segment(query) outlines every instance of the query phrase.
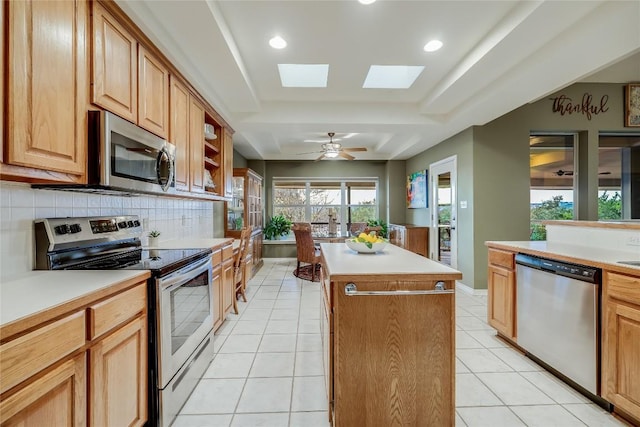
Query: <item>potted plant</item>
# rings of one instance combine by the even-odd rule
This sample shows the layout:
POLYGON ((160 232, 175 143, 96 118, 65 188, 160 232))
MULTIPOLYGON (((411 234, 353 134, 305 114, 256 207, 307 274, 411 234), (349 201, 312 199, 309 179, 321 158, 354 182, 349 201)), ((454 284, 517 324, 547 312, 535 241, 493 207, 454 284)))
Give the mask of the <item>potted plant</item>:
POLYGON ((156 230, 152 230, 148 233, 149 241, 149 246, 157 246, 160 234, 161 234, 160 231, 156 230))
POLYGON ((388 237, 387 232, 388 232, 387 228, 387 224, 384 220, 380 219, 371 219, 367 220, 367 226, 372 227, 381 227, 381 231, 377 233, 380 237, 386 238, 388 237))
POLYGON ((270 240, 279 240, 281 236, 288 234, 290 232, 292 223, 291 221, 282 215, 276 215, 271 218, 267 223, 264 229, 264 233, 265 239, 270 240))

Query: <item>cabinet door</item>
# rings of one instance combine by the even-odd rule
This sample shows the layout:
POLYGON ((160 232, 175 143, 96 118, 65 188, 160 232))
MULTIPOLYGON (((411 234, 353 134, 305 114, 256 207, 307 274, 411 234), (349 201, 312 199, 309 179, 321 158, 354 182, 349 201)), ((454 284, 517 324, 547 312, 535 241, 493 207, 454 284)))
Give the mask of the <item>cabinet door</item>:
POLYGON ((154 133, 162 138, 168 138, 169 110, 169 71, 160 61, 141 45, 138 45, 138 68, 139 72, 138 89, 138 124, 142 127, 154 133))
POLYGON ((223 301, 223 319, 229 313, 230 313, 233 307, 233 298, 235 298, 234 285, 234 277, 233 258, 224 261, 223 264, 222 274, 223 296, 222 303, 223 301))
POLYGON ((226 128, 223 129, 223 142, 222 147, 223 163, 222 167, 224 172, 223 180, 224 192, 223 196, 230 199, 233 195, 233 146, 232 133, 226 128))
POLYGON ((189 147, 190 155, 190 181, 191 179, 190 191, 199 193, 204 192, 204 135, 205 111, 203 106, 193 96, 190 101, 189 113, 190 127, 189 137, 190 143, 189 147))
POLYGON ((603 336, 602 396, 612 404, 640 420, 640 374, 640 306, 623 303, 610 299, 606 302, 603 336))
POLYGON ((222 270, 220 265, 214 266, 212 278, 213 294, 215 299, 214 301, 213 314, 214 324, 213 328, 214 332, 222 325, 223 321, 223 306, 222 302, 223 298, 223 293, 222 276, 221 274, 222 270))
POLYGON ((93 14, 92 22, 93 26, 92 79, 92 102, 134 123, 137 121, 137 41, 125 28, 96 1, 92 2, 93 14))
POLYGON ((84 176, 86 167, 87 81, 87 54, 86 50, 87 28, 87 2, 81 0, 73 1, 25 1, 5 2, 8 22, 7 37, 7 65, 6 118, 6 141, 4 161, 8 164, 84 176))
POLYGON ((140 316, 110 335, 99 341, 89 349, 90 359, 90 424, 97 426, 143 426, 147 420, 147 323, 146 316, 140 316))
POLYGON ((488 266, 488 323, 497 330, 510 338, 515 340, 516 336, 515 321, 515 309, 514 311, 516 297, 515 286, 515 276, 513 271, 491 265, 488 266))
POLYGON ((7 426, 86 426, 86 357, 85 352, 63 363, 18 391, 12 395, 4 396, 0 404, 0 424, 7 426))
POLYGON ((189 191, 190 160, 189 143, 189 138, 190 124, 189 120, 190 102, 190 95, 186 87, 173 76, 170 77, 171 88, 171 96, 170 113, 171 117, 170 136, 169 140, 176 146, 175 173, 176 190, 189 191))

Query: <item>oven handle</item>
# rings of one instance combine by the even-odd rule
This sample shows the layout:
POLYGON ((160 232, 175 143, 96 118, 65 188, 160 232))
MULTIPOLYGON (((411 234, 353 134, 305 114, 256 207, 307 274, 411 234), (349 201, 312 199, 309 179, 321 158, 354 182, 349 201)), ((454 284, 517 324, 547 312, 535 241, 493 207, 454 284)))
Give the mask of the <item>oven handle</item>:
POLYGON ((189 279, 198 275, 203 272, 211 270, 212 266, 211 257, 208 256, 201 261, 189 265, 163 278, 160 278, 158 283, 161 291, 172 290, 182 285, 189 279))

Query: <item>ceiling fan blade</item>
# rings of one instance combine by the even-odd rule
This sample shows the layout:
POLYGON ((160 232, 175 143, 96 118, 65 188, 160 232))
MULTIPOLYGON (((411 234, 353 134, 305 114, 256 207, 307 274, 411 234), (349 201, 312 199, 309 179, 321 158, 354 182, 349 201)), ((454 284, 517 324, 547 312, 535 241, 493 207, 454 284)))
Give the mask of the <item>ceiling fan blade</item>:
POLYGON ((325 159, 325 155, 323 154, 316 159, 313 161, 318 161, 323 159, 324 157, 325 159))
POLYGON ((606 172, 600 172, 599 175, 609 175, 612 173, 608 171, 604 171, 606 172))
POLYGON ((354 160, 355 158, 355 157, 348 154, 343 151, 340 151, 338 154, 339 156, 344 158, 348 160, 354 160))
POLYGON ((367 151, 367 148, 365 147, 353 147, 351 148, 345 148, 341 149, 344 151, 351 152, 362 152, 367 151))

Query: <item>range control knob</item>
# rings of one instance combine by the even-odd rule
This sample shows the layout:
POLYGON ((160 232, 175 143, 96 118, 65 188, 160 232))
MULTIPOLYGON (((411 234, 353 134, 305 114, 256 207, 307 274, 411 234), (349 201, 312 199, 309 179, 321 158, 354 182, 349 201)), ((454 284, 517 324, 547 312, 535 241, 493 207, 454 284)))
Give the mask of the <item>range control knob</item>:
POLYGON ((73 224, 69 226, 70 232, 71 233, 78 233, 83 230, 82 229, 80 225, 81 224, 73 224))
POLYGON ((140 221, 136 220, 134 222, 134 226, 137 227, 141 226, 140 225, 140 221))
POLYGON ((118 228, 123 229, 127 228, 127 222, 125 221, 123 221, 118 223, 118 228))
POLYGON ((129 220, 131 221, 127 221, 127 226, 129 227, 133 227, 134 225, 133 221, 129 220))
POLYGON ((70 228, 69 225, 65 224, 63 224, 55 227, 54 228, 55 233, 61 235, 67 234, 70 232, 70 228))

